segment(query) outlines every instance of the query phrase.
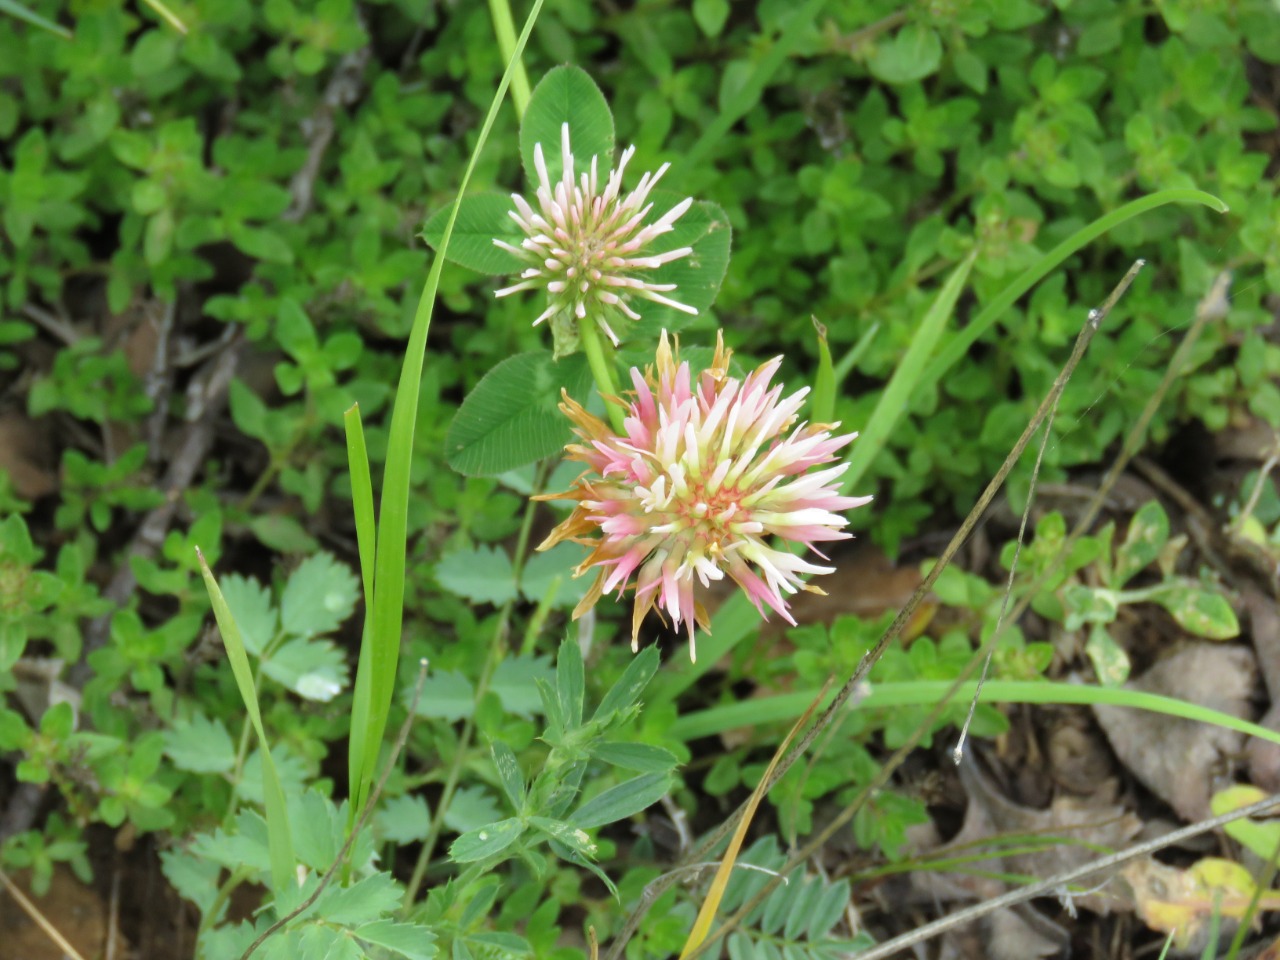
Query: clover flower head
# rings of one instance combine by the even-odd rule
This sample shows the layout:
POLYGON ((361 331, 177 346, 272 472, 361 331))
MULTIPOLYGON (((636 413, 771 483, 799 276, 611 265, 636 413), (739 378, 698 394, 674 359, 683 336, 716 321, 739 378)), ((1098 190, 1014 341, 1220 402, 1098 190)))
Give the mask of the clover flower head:
POLYGON ((646 199, 670 165, 664 163, 655 174, 645 173, 634 191, 624 196, 621 179, 636 148, 628 147, 602 184, 597 157, 592 157, 590 169, 575 180, 569 125, 563 124, 561 134, 562 174, 552 182, 541 143, 535 145, 534 160, 537 175, 536 208, 518 194, 511 196, 516 207, 509 214, 526 236, 519 247, 496 238, 493 243, 529 264, 516 284, 497 291, 498 298, 523 290, 546 289, 549 300, 547 308, 534 322, 534 326, 563 312, 581 322, 589 318, 600 325, 616 346, 618 338, 608 321, 614 310, 634 321, 641 317, 628 302, 639 297, 694 315, 698 310, 665 296, 677 286, 645 279, 645 273, 693 253, 691 246, 652 253, 653 240, 673 229, 673 224, 690 208, 693 198, 686 198, 649 225, 643 224, 654 206, 646 199))
POLYGON ((782 384, 771 384, 783 358, 776 356, 740 381, 728 374, 730 354, 719 338, 712 365, 695 379, 670 345, 664 330, 653 367, 630 370, 634 392, 629 400, 612 399, 626 408, 623 435, 564 394, 561 409, 571 418, 581 442, 567 446, 568 457, 590 467, 568 492, 543 497, 578 501, 571 514, 538 549, 571 539, 594 548, 574 574, 596 571, 596 581, 573 614, 577 618, 607 592, 624 593, 635 574, 632 648, 637 649, 639 625, 653 607, 689 632, 691 659, 696 659, 695 624, 708 631, 710 622, 697 594, 727 576, 741 587, 763 617, 767 607, 794 625, 786 597, 802 589, 822 594, 802 576, 834 572, 769 543, 772 537, 818 551, 814 544, 850 538, 840 512, 863 505, 872 498, 841 496, 837 481, 848 465, 827 466, 857 434, 833 435, 839 424, 795 424, 808 387, 784 397, 782 384))

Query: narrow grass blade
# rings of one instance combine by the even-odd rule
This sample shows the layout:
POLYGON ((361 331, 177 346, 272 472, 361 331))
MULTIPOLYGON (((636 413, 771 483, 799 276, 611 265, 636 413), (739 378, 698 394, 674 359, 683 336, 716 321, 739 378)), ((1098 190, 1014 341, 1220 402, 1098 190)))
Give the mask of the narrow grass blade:
POLYGON ((490 9, 500 53, 504 60, 516 63, 511 82, 511 93, 518 117, 523 117, 531 96, 531 88, 525 68, 516 53, 516 37, 513 18, 508 0, 490 0, 490 9))
POLYGON ((296 863, 283 790, 272 757, 262 721, 253 674, 238 626, 204 557, 197 547, 198 560, 231 667, 240 693, 259 741, 261 752, 265 811, 268 830, 268 844, 273 889, 283 891, 292 880, 296 863))
POLYGON ((834 367, 834 378, 837 391, 874 340, 881 326, 877 320, 868 328, 854 345, 841 359, 834 367))
POLYGON ((352 405, 344 414, 352 498, 365 601, 365 615, 354 691, 349 738, 349 796, 354 800, 349 806, 349 825, 355 823, 358 796, 361 790, 361 776, 365 766, 365 747, 368 737, 371 675, 370 671, 374 575, 376 559, 376 525, 370 468, 361 418, 358 405, 352 405))
POLYGON ((684 960, 701 946, 708 934, 728 884, 733 868, 751 822, 764 795, 774 769, 785 754, 795 736, 806 725, 816 709, 827 698, 832 681, 826 683, 785 737, 748 801, 746 810, 733 834, 680 955, 680 960, 684 960))
MULTIPOLYGON (((384 734, 392 704, 402 628, 410 472, 426 343, 445 257, 460 205, 455 202, 417 306, 392 412, 375 551, 373 627, 368 660, 359 666, 369 675, 369 710, 359 790, 352 804, 359 810, 365 800, 375 772, 378 748, 384 734)), ((535 1, 481 129, 457 194, 463 197, 544 0, 535 1)))
POLYGON ((43 17, 14 0, 0 0, 0 13, 4 13, 61 37, 65 39, 71 39, 72 35, 70 31, 58 24, 43 17))
POLYGON ((829 423, 833 421, 837 386, 832 356, 826 334, 826 327, 814 317, 813 321, 818 340, 819 362, 810 399, 811 423, 829 423))
POLYGON ((995 320, 1044 277, 1069 257, 1103 234, 1136 216, 1170 203, 1199 203, 1221 213, 1228 209, 1223 201, 1207 193, 1191 189, 1169 189, 1138 199, 1102 217, 1068 237, 1022 273, 961 330, 944 345, 925 372, 924 379, 929 382, 937 382, 993 324, 995 320))
MULTIPOLYGON (((1006 703, 1090 705, 1101 704, 1132 708, 1208 723, 1280 744, 1280 734, 1226 713, 1177 699, 1140 691, 1047 681, 1010 681, 990 680, 982 687, 979 703, 1006 703)), ((721 705, 681 716, 670 726, 671 735, 685 741, 718 734, 728 730, 788 720, 800 713, 814 694, 802 691, 721 705)), ((948 692, 952 682, 939 680, 878 684, 859 702, 858 709, 865 710, 892 707, 934 704, 948 692)), ((978 682, 972 681, 960 685, 956 693, 956 702, 968 701, 977 693, 978 682)))
POLYGON ((922 384, 933 383, 924 367, 931 357, 972 269, 977 254, 970 253, 953 271, 929 308, 906 353, 901 359, 866 425, 853 445, 848 461, 849 467, 842 481, 844 491, 855 489, 864 472, 883 447, 890 434, 907 409, 911 399, 922 384))

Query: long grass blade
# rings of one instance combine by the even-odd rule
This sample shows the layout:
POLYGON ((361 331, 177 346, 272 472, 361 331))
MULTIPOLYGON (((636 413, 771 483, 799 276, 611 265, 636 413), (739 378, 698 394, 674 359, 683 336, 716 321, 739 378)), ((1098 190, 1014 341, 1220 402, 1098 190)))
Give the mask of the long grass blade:
POLYGON ((38 14, 14 0, 0 0, 0 12, 21 20, 65 39, 71 39, 72 35, 70 31, 58 24, 38 14))
MULTIPOLYGON (((455 202, 416 309, 392 413, 377 534, 372 648, 365 672, 369 673, 369 712, 362 767, 353 807, 361 810, 375 771, 378 747, 385 732, 393 698, 403 619, 404 582, 410 473, 425 348, 439 282, 460 204, 455 202)), ((458 190, 459 200, 466 190, 544 0, 535 1, 481 129, 458 190)))
POLYGON ((1029 267, 1012 282, 969 323, 944 345, 925 372, 924 380, 936 383, 950 369, 1008 308, 1037 283, 1069 257, 1097 238, 1134 217, 1171 203, 1199 203, 1221 213, 1228 211, 1226 204, 1215 196, 1197 190, 1181 188, 1161 191, 1134 201, 1096 220, 1067 238, 1029 267))
POLYGON ((926 368, 972 269, 976 255, 971 253, 952 272, 928 310, 908 349, 897 366, 868 421, 853 445, 848 459, 849 467, 842 481, 844 491, 855 489, 864 472, 882 448, 922 383, 931 383, 926 368))
MULTIPOLYGON (((1012 681, 990 680, 982 687, 979 703, 1109 705, 1139 709, 1214 725, 1280 744, 1280 734, 1226 713, 1178 699, 1141 691, 1048 681, 1012 681)), ((671 736, 686 741, 759 724, 786 721, 799 714, 813 697, 813 691, 803 691, 721 705, 681 716, 670 727, 671 736)), ((877 684, 858 703, 858 710, 934 704, 950 690, 952 682, 939 680, 877 684)), ((960 685, 956 692, 957 703, 973 698, 979 687, 975 680, 960 685)))
MULTIPOLYGON (((376 553, 376 525, 370 468, 362 422, 358 405, 354 405, 344 413, 344 418, 353 506, 365 601, 365 615, 353 699, 348 749, 349 755, 349 796, 356 797, 360 791, 361 776, 365 766, 365 751, 369 730, 372 641, 372 618, 376 553)), ((349 804, 349 826, 356 822, 356 803, 349 804)))
POLYGON ((262 760, 264 802, 268 834, 268 845, 273 889, 283 891, 292 880, 296 861, 283 790, 273 761, 261 716, 253 674, 237 623, 201 551, 197 548, 197 557, 235 680, 259 742, 262 760))

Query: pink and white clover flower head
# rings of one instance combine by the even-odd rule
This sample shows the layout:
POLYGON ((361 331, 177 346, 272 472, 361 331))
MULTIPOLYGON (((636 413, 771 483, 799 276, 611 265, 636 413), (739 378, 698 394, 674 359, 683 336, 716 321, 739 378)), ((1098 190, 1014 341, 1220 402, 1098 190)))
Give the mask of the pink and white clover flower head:
POLYGON ((577 577, 595 570, 597 579, 574 613, 575 619, 593 606, 603 594, 635 587, 632 647, 637 650, 640 623, 651 608, 688 630, 691 659, 696 659, 695 625, 709 631, 709 619, 699 595, 726 576, 740 586, 763 617, 770 609, 794 625, 787 598, 802 589, 822 594, 803 577, 834 572, 834 567, 816 564, 784 548, 798 543, 823 556, 814 544, 850 538, 842 512, 864 505, 872 498, 842 496, 837 481, 847 468, 836 456, 857 434, 833 435, 839 424, 796 423, 809 388, 784 397, 782 384, 771 384, 783 358, 775 357, 741 380, 728 375, 730 355, 719 336, 712 365, 695 379, 663 333, 653 367, 630 370, 634 391, 628 400, 609 398, 625 407, 624 436, 564 394, 561 409, 570 417, 582 442, 568 445, 567 455, 589 467, 568 492, 543 497, 578 501, 571 514, 538 548, 544 550, 567 539, 594 548, 574 572, 577 577))
POLYGON ((577 321, 592 320, 617 344, 619 340, 608 319, 618 313, 631 320, 641 319, 630 302, 642 298, 695 316, 698 310, 667 296, 677 285, 645 279, 646 273, 694 252, 687 246, 661 252, 651 251, 654 239, 671 231, 675 222, 690 208, 693 198, 686 198, 647 226, 644 222, 654 206, 646 200, 670 165, 664 163, 655 174, 646 172, 633 192, 623 195, 622 178, 636 148, 627 147, 616 166, 602 182, 597 157, 592 157, 589 170, 576 179, 568 123, 561 130, 561 172, 557 181, 551 179, 541 143, 534 145, 534 163, 538 178, 535 207, 518 194, 511 195, 516 208, 509 214, 526 236, 519 246, 495 238, 494 244, 529 264, 515 284, 497 291, 498 298, 524 290, 546 289, 548 308, 533 321, 534 326, 563 312, 577 321))

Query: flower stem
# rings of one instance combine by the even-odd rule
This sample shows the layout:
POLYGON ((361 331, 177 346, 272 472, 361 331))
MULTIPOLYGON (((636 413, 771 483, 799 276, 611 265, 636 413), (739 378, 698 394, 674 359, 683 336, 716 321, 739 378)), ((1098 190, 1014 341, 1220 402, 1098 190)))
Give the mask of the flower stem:
POLYGON ((581 339, 595 382, 597 390, 605 400, 605 404, 609 419, 615 431, 620 435, 625 434, 623 411, 618 405, 608 402, 607 397, 621 397, 615 377, 612 358, 606 355, 606 348, 602 342, 597 324, 589 318, 584 322, 579 322, 578 326, 581 339))

